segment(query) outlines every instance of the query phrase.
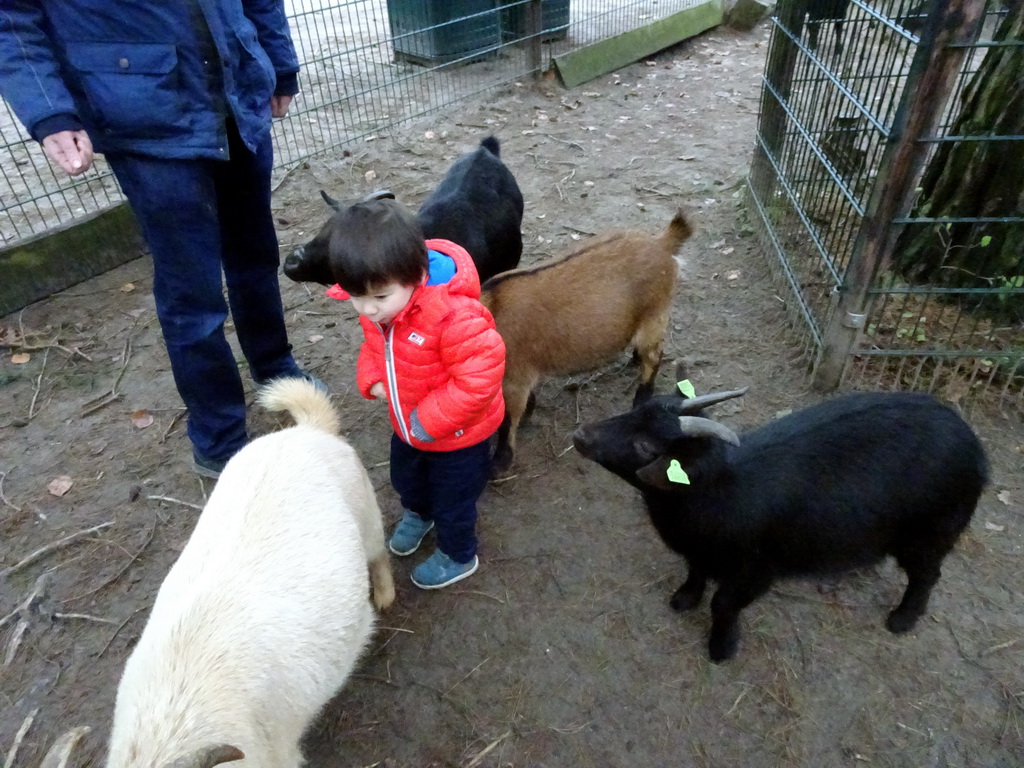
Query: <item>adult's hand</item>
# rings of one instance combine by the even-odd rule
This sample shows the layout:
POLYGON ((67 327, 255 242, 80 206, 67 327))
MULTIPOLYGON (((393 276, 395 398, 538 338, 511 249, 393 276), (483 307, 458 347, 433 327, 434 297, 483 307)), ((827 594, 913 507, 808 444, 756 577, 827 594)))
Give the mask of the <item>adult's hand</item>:
POLYGON ((91 167, 93 159, 93 148, 90 139, 85 130, 65 130, 46 136, 42 142, 44 150, 49 158, 56 163, 65 171, 72 176, 82 174, 91 167))
POLYGON ((271 112, 273 118, 282 118, 286 116, 290 105, 294 97, 291 95, 274 95, 271 99, 271 112))

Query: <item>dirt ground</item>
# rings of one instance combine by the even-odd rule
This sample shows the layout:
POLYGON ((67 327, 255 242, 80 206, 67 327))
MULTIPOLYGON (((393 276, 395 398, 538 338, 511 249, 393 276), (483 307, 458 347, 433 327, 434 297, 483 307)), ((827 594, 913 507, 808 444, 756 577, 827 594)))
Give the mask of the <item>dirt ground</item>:
MULTIPOLYGON (((367 766, 982 766, 1024 766, 1023 430, 1018 415, 987 410, 967 413, 991 454, 993 478, 969 530, 947 562, 927 615, 914 632, 897 638, 883 629, 884 616, 902 592, 903 576, 891 562, 828 584, 784 582, 745 612, 739 657, 718 667, 707 660, 708 607, 680 616, 667 605, 686 568, 657 538, 634 491, 570 449, 574 426, 627 408, 636 376, 624 357, 596 373, 543 383, 532 421, 522 432, 515 477, 489 488, 481 502, 481 568, 475 577, 440 593, 419 592, 407 578, 418 557, 394 560, 399 590, 357 672, 307 736, 309 763, 316 768, 367 766)), ((284 178, 274 200, 284 252, 308 239, 327 215, 317 189, 347 200, 384 185, 416 207, 456 157, 493 132, 526 197, 524 264, 562 252, 590 234, 624 226, 658 232, 682 204, 700 229, 680 253, 681 272, 665 356, 684 359, 697 392, 750 385, 749 395, 715 411, 737 430, 761 424, 782 411, 814 402, 795 335, 745 215, 741 187, 751 154, 767 31, 739 34, 721 28, 568 93, 555 84, 520 85, 354 148, 349 156, 313 160, 284 178)), ((117 681, 162 579, 188 537, 209 487, 191 472, 184 421, 154 317, 149 262, 144 257, 0 321, 9 336, 22 333, 36 348, 5 349, 0 370, 0 569, 73 532, 109 525, 47 554, 0 582, 0 618, 15 610, 47 573, 45 599, 0 627, 0 750, 6 768, 35 766, 54 738, 75 725, 92 727, 69 764, 101 765, 117 681), (73 484, 61 497, 47 490, 62 475, 73 484)), ((360 334, 351 309, 281 278, 297 359, 332 386, 345 428, 374 479, 389 526, 400 512, 387 478, 389 428, 384 410, 354 390, 354 360, 360 334)), ((276 428, 278 421, 252 408, 253 435, 276 428)), ((659 381, 671 386, 671 365, 665 365, 659 381)))

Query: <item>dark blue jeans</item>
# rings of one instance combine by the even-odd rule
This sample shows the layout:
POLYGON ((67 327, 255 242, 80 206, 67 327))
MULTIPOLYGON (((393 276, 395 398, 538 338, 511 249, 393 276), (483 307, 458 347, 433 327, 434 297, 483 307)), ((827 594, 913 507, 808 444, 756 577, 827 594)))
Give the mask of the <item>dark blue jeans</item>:
POLYGON ((392 483, 400 498, 403 507, 425 519, 434 520, 439 550, 461 564, 470 561, 477 552, 477 541, 475 528, 477 517, 477 501, 487 484, 490 467, 490 448, 487 440, 469 447, 445 452, 424 451, 413 447, 392 434, 390 470, 392 483))
POLYGON ((228 125, 230 160, 169 160, 136 155, 114 155, 107 158, 135 214, 153 257, 155 300, 176 386, 189 412, 188 432, 196 452, 207 459, 226 459, 242 447, 247 439, 243 388, 235 358, 223 331, 229 304, 238 340, 253 377, 259 381, 298 372, 287 337, 278 279, 279 251, 270 206, 270 176, 273 153, 269 131, 254 152, 246 148, 232 123, 228 125), (223 294, 223 281, 227 286, 227 304, 223 294))

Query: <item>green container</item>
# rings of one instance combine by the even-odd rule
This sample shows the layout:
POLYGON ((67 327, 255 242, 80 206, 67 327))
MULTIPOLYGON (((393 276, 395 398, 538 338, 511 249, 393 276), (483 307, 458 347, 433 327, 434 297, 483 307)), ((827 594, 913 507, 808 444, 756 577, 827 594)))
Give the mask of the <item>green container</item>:
POLYGON ((396 61, 402 61, 425 65, 431 65, 464 58, 480 58, 495 51, 501 40, 497 0, 386 0, 396 61))
MULTIPOLYGON (((567 35, 570 18, 570 0, 541 0, 542 40, 547 41, 564 39, 567 35)), ((529 13, 528 4, 514 0, 501 0, 503 6, 502 11, 502 37, 505 41, 522 39, 528 36, 527 22, 529 13)))

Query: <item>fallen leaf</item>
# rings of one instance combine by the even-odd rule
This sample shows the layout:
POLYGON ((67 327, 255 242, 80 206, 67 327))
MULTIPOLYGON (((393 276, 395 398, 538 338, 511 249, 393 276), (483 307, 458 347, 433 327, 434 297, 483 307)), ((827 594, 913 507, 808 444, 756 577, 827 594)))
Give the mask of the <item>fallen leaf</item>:
POLYGON ((308 341, 311 343, 316 343, 324 339, 324 336, 319 334, 314 334, 308 337, 308 341))
POLYGON ((374 170, 368 170, 364 175, 365 180, 369 182, 374 180, 378 176, 374 170))
POLYGON ((11 359, 11 363, 18 365, 25 364, 31 359, 31 355, 28 353, 17 353, 12 355, 11 359))
POLYGON ((986 521, 984 525, 986 529, 997 532, 1001 532, 1005 530, 1005 526, 993 523, 986 521))
POLYGON ((126 293, 131 292, 135 290, 134 284, 129 282, 121 286, 119 290, 126 293))
POLYGON ((1001 490, 997 495, 997 499, 1004 504, 1009 506, 1014 504, 1013 498, 1008 490, 1001 490))
POLYGON ((739 271, 733 271, 728 273, 726 277, 730 281, 738 279, 742 273, 739 271))
POLYGON ((143 409, 132 413, 131 418, 133 425, 140 430, 150 426, 154 423, 155 418, 148 410, 143 409))
POLYGON ((726 240, 723 239, 711 244, 710 248, 715 249, 717 249, 725 245, 726 241, 726 240))
POLYGON ((730 255, 734 250, 734 248, 730 247, 726 247, 728 248, 725 248, 720 252, 724 255, 730 255))
POLYGON ((59 497, 64 496, 71 488, 73 484, 72 478, 63 474, 54 479, 48 484, 47 489, 50 494, 59 497))

